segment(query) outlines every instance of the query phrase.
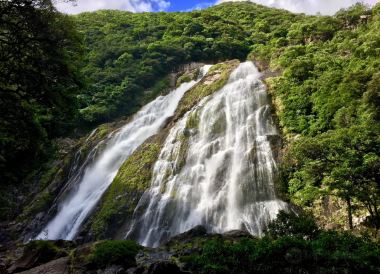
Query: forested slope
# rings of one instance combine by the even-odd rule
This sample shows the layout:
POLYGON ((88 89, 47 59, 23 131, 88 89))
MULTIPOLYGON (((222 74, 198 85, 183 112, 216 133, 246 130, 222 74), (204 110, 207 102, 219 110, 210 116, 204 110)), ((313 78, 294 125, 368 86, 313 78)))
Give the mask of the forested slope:
POLYGON ((356 212, 362 217, 368 214, 370 225, 378 225, 380 195, 379 191, 380 149, 379 137, 380 35, 378 31, 380 22, 379 5, 371 10, 361 5, 357 5, 332 17, 295 15, 285 11, 272 9, 249 3, 228 3, 204 10, 187 13, 174 13, 136 14, 114 11, 103 11, 83 14, 75 18, 80 31, 84 33, 87 53, 85 65, 82 71, 90 83, 79 97, 81 118, 86 122, 96 122, 132 112, 147 100, 144 90, 151 89, 158 91, 165 85, 165 75, 181 63, 197 61, 211 62, 234 58, 244 59, 249 56, 273 71, 279 71, 281 76, 267 80, 273 94, 281 127, 289 142, 284 154, 282 186, 282 192, 293 202, 303 207, 315 208, 315 215, 321 215, 321 199, 328 197, 341 205, 340 200, 347 205, 347 218, 342 219, 345 213, 329 216, 324 224, 333 222, 342 228, 346 225, 353 226, 351 216, 356 212))
POLYGON ((165 77, 168 73, 176 70, 181 64, 198 61, 213 62, 237 58, 244 60, 254 45, 271 41, 275 44, 282 37, 286 37, 286 31, 294 20, 301 17, 283 11, 271 9, 246 3, 231 3, 204 10, 187 13, 150 13, 136 14, 119 11, 100 11, 93 13, 85 13, 74 17, 80 32, 84 33, 86 49, 85 61, 82 71, 89 83, 84 93, 79 96, 81 116, 84 122, 97 123, 101 121, 106 121, 119 115, 131 113, 144 102, 144 90, 151 89, 157 93, 165 84, 165 77))
MULTIPOLYGON (((380 194, 379 181, 379 137, 380 35, 378 31, 380 22, 380 5, 370 8, 360 5, 338 12, 334 17, 298 15, 250 3, 226 3, 203 10, 184 13, 146 13, 136 14, 119 11, 101 11, 68 17, 57 14, 52 6, 43 6, 37 1, 24 1, 30 5, 31 14, 25 19, 21 13, 23 7, 15 5, 14 20, 29 20, 24 32, 34 34, 39 43, 19 50, 25 55, 39 58, 28 61, 15 61, 18 66, 2 62, 2 94, 17 94, 17 99, 2 99, 1 163, 2 183, 11 188, 17 183, 23 181, 27 184, 34 184, 40 177, 25 175, 38 171, 41 163, 47 162, 45 155, 53 149, 48 145, 51 140, 79 128, 89 129, 101 123, 131 114, 166 88, 169 80, 167 76, 183 64, 196 61, 211 62, 232 59, 255 59, 262 69, 270 69, 280 76, 266 79, 276 106, 279 123, 286 138, 281 179, 283 197, 305 208, 317 209, 322 198, 331 197, 343 208, 347 206, 347 216, 337 222, 341 227, 354 225, 350 216, 356 213, 371 226, 378 226, 380 194), (50 44, 46 44, 43 35, 31 26, 39 15, 44 26, 53 30, 48 32, 50 44), (26 163, 22 165, 15 163, 22 158, 26 163), (9 72, 9 68, 20 68, 14 72, 9 72), (13 123, 19 125, 16 132, 13 123), (83 57, 79 62, 79 52, 83 57), (44 18, 46 14, 53 17, 44 18)), ((8 40, 17 39, 21 33, 2 21, 2 36, 10 34, 8 40)), ((18 56, 12 47, 2 41, 3 53, 18 56)), ((5 217, 11 207, 5 198, 2 207, 5 217)))
MULTIPOLYGON (((195 273, 379 273, 380 178, 380 3, 371 8, 358 4, 333 16, 307 16, 245 2, 226 3, 203 10, 183 13, 134 13, 118 11, 101 11, 71 16, 59 14, 49 0, 0 1, 0 272, 20 267, 19 262, 27 258, 30 265, 21 265, 20 271, 35 267, 64 268, 78 273, 120 266, 124 269, 147 270, 157 266, 179 271, 179 267, 195 273), (159 153, 157 136, 142 146, 123 164, 113 184, 89 219, 89 228, 74 242, 33 241, 23 247, 18 244, 28 229, 38 233, 42 222, 53 214, 73 162, 83 160, 91 150, 112 131, 126 122, 140 107, 169 89, 170 73, 178 72, 183 65, 194 62, 214 63, 230 59, 253 60, 261 70, 270 93, 283 139, 283 146, 279 149, 280 175, 276 183, 279 197, 290 203, 296 214, 283 212, 270 225, 262 238, 255 238, 241 230, 223 234, 208 234, 205 228, 199 227, 176 237, 157 249, 146 249, 130 241, 104 241, 82 244, 87 241, 109 238, 116 222, 118 227, 132 215, 137 198, 150 183, 151 168, 159 153), (54 266, 61 258, 65 263, 54 266), (171 261, 160 261, 166 255, 171 261)), ((183 115, 196 101, 212 92, 200 86, 187 95, 177 111, 183 115)), ((220 84, 211 87, 213 93, 228 80, 226 74, 220 84)), ((192 72, 181 80, 190 80, 196 73, 192 72)))
POLYGON ((379 181, 380 163, 379 123, 380 49, 380 5, 370 9, 360 4, 339 12, 334 17, 295 15, 282 10, 272 9, 249 3, 227 3, 204 10, 187 13, 171 13, 137 14, 115 11, 103 11, 81 14, 75 18, 80 31, 84 34, 87 53, 85 65, 82 71, 90 83, 79 97, 83 122, 94 122, 134 111, 147 98, 143 90, 152 89, 158 91, 164 84, 165 75, 181 63, 196 61, 211 62, 234 58, 254 58, 262 68, 277 72, 281 76, 267 79, 274 99, 280 124, 287 142, 283 157, 281 185, 283 196, 296 204, 313 210, 323 224, 335 223, 339 227, 353 227, 352 214, 358 213, 356 224, 363 221, 372 226, 378 226, 380 195, 379 181), (323 201, 329 207, 336 206, 347 211, 323 217, 323 201))
MULTIPOLYGON (((22 0, 18 1, 0 1, 0 190, 0 219, 8 217, 10 212, 17 213, 16 208, 22 204, 22 197, 29 193, 21 182, 32 172, 40 169, 41 163, 48 161, 55 154, 55 150, 51 145, 51 140, 68 133, 76 123, 78 106, 76 97, 80 91, 83 84, 79 69, 79 63, 81 54, 82 40, 73 22, 68 16, 58 13, 50 1, 34 0, 22 0)), ((34 178, 28 178, 27 185, 35 184, 34 178)))

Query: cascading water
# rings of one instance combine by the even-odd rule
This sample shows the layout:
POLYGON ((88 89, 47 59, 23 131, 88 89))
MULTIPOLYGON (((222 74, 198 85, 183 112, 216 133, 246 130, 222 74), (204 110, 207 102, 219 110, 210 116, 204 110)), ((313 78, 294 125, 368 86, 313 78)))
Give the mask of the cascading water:
MULTIPOLYGON (((96 153, 98 147, 94 148, 93 153, 88 154, 90 158, 97 154, 96 159, 89 159, 85 161, 91 163, 86 166, 80 176, 76 173, 69 179, 69 183, 78 186, 66 199, 60 206, 56 215, 47 225, 36 238, 61 239, 72 240, 76 235, 81 225, 95 206, 116 175, 121 165, 132 152, 148 138, 158 132, 167 118, 173 115, 178 104, 184 93, 196 84, 200 79, 193 81, 183 84, 178 88, 165 96, 161 96, 145 106, 135 115, 132 121, 116 132, 110 134, 106 140, 107 143, 103 151, 96 153)), ((208 65, 201 68, 200 75, 203 77, 211 66, 208 65)))
POLYGON ((170 237, 188 230, 197 225, 203 225, 211 232, 219 233, 236 229, 244 229, 255 235, 260 235, 270 220, 274 218, 279 210, 286 208, 286 204, 275 197, 274 180, 277 170, 269 139, 279 135, 271 117, 270 108, 265 87, 259 79, 260 74, 252 62, 244 62, 231 75, 228 84, 213 95, 203 100, 183 117, 171 130, 164 144, 158 160, 155 164, 150 189, 144 193, 136 208, 132 225, 125 237, 135 239, 145 246, 156 246, 170 237))

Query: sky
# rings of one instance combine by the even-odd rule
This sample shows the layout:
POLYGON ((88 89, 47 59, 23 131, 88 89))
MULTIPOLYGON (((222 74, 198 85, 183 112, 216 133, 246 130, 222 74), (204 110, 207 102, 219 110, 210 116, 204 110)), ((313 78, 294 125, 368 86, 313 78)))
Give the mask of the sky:
MULTIPOLYGON (((167 11, 188 11, 206 8, 223 2, 232 1, 240 1, 238 0, 77 0, 76 6, 71 3, 67 3, 63 0, 56 0, 56 5, 59 11, 71 14, 75 14, 86 11, 93 11, 101 9, 112 9, 125 10, 133 12, 144 12, 167 11)), ((332 15, 341 8, 345 8, 354 4, 360 0, 250 0, 250 1, 264 5, 274 7, 286 9, 293 12, 311 14, 320 13, 326 15, 332 15)), ((362 0, 360 1, 372 6, 380 0, 362 0)))

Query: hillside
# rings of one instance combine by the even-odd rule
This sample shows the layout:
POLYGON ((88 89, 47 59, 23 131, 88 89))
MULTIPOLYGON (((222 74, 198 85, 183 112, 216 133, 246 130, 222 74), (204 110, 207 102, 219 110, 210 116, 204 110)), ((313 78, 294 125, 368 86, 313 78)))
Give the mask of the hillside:
POLYGON ((10 2, 12 9, 4 9, 6 15, 17 23, 25 21, 25 32, 16 32, 11 23, 1 28, 4 41, 22 45, 24 37, 34 37, 35 44, 15 49, 11 43, 4 43, 1 85, 2 93, 1 107, 0 208, 2 241, 7 248, 22 240, 52 235, 52 220, 66 218, 68 201, 86 180, 89 184, 83 193, 89 193, 98 187, 101 191, 96 198, 81 200, 73 217, 76 228, 68 232, 67 224, 56 234, 77 242, 66 245, 31 247, 36 253, 52 249, 55 255, 39 264, 75 253, 69 264, 80 272, 110 266, 101 257, 102 253, 115 252, 127 252, 124 248, 148 257, 136 262, 139 268, 162 249, 170 250, 170 257, 180 268, 198 273, 227 273, 228 268, 240 273, 260 272, 270 263, 261 253, 268 249, 271 259, 281 254, 272 271, 291 265, 288 273, 307 269, 305 273, 318 273, 337 266, 338 272, 379 271, 379 265, 372 259, 378 256, 378 231, 380 227, 380 34, 380 3, 371 8, 358 4, 333 16, 307 16, 245 2, 224 3, 207 9, 181 13, 135 13, 106 10, 70 16, 61 15, 49 6, 18 5, 10 2), (184 220, 198 209, 193 203, 204 205, 205 200, 192 197, 206 190, 200 186, 192 195, 185 191, 204 179, 213 186, 207 201, 214 201, 212 215, 205 206, 206 231, 200 235, 184 234, 186 239, 174 244, 168 239, 191 228, 184 220), (248 201, 253 198, 267 202, 269 210, 261 213, 269 218, 255 219, 258 230, 250 222, 241 222, 239 208, 255 208, 248 201), (239 176, 241 185, 248 183, 238 203, 230 202, 231 195, 224 196, 221 185, 239 176), (146 250, 130 242, 105 242, 104 250, 97 254, 95 241, 125 237, 159 248, 146 250), (119 147, 119 157, 100 164, 102 173, 96 170, 99 159, 121 140, 132 143, 119 147), (228 236, 225 227, 241 230, 265 238, 257 239, 248 235, 228 236), (233 127, 246 128, 253 127, 255 131, 243 139, 233 127), (330 248, 327 243, 335 240, 341 243, 330 258, 324 255, 330 248), (222 230, 212 229, 223 236, 212 235, 208 226, 216 218, 222 230), (204 165, 205 175, 193 176, 199 165, 204 165), (224 203, 237 210, 229 215, 223 211, 224 203), (271 207, 283 209, 276 222, 271 207), (38 25, 47 28, 46 36, 39 34, 38 25), (255 98, 242 92, 246 89, 258 93, 255 98), (233 138, 240 138, 237 146, 228 143, 233 138), (261 192, 252 191, 251 180, 261 192), (145 236, 155 229, 158 236, 145 236), (352 248, 352 253, 345 253, 344 248, 352 248), (174 199, 167 207, 165 199, 174 199), (157 227, 148 225, 154 219, 157 227), (235 97, 228 94, 239 90, 235 97), (136 141, 127 139, 129 133, 136 141), (255 66, 262 72, 256 75, 255 66), (177 200, 186 201, 183 207, 177 200), (243 105, 237 98, 245 98, 243 105), (23 17, 27 8, 29 16, 23 17), (82 209, 86 203, 92 206, 82 209))
MULTIPOLYGON (((379 192, 377 187, 379 160, 379 104, 378 100, 380 39, 378 32, 379 24, 378 5, 370 11, 359 5, 337 13, 334 17, 297 15, 248 3, 227 3, 204 10, 187 13, 134 14, 115 11, 105 11, 83 14, 76 18, 79 28, 85 35, 85 42, 88 48, 86 64, 83 71, 92 84, 81 98, 84 107, 80 110, 84 118, 93 121, 98 117, 104 118, 126 112, 123 108, 132 111, 143 102, 146 95, 143 91, 147 89, 157 90, 157 85, 162 88, 165 82, 164 75, 174 70, 177 64, 193 61, 212 62, 237 58, 242 60, 249 56, 265 69, 276 71, 281 76, 266 79, 274 98, 280 125, 289 143, 283 163, 283 189, 285 196, 298 205, 315 208, 317 202, 328 194, 336 197, 349 205, 349 213, 367 211, 377 220, 379 199, 368 194, 379 192), (300 137, 296 142, 292 142, 294 136, 300 137), (125 96, 124 92, 129 92, 129 96, 125 96)), ((341 219, 339 225, 345 227, 345 222, 341 219)))

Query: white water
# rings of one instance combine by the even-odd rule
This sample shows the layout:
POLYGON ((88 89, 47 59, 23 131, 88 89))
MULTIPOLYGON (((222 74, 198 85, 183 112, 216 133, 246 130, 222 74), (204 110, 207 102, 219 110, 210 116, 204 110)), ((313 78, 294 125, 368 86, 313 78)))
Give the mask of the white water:
MULTIPOLYGON (((159 131, 167 118, 173 115, 178 104, 184 93, 196 84, 200 80, 182 84, 179 88, 165 96, 161 96, 145 106, 134 116, 133 120, 116 132, 109 135, 105 149, 94 159, 89 159, 85 162, 92 162, 84 170, 83 175, 73 174, 74 184, 78 186, 60 206, 56 215, 39 234, 36 238, 61 239, 72 240, 76 236, 81 225, 95 206, 116 175, 121 165, 132 152, 148 138, 159 131)), ((201 70, 201 77, 206 74, 210 66, 204 66, 201 70)), ((89 157, 96 155, 97 146, 89 157)))
POLYGON ((260 75, 253 63, 247 62, 242 64, 231 74, 228 84, 215 94, 205 99, 184 116, 171 130, 155 165, 150 189, 144 193, 135 211, 134 219, 126 237, 135 239, 145 246, 156 246, 170 237, 188 230, 197 225, 203 225, 211 232, 219 233, 237 229, 244 229, 255 235, 261 235, 268 222, 276 217, 279 210, 286 208, 286 204, 276 198, 273 184, 277 170, 269 138, 279 135, 272 119, 265 87, 259 79, 260 75), (188 147, 186 154, 181 153, 187 143, 188 147), (189 119, 196 122, 191 126, 189 119))

